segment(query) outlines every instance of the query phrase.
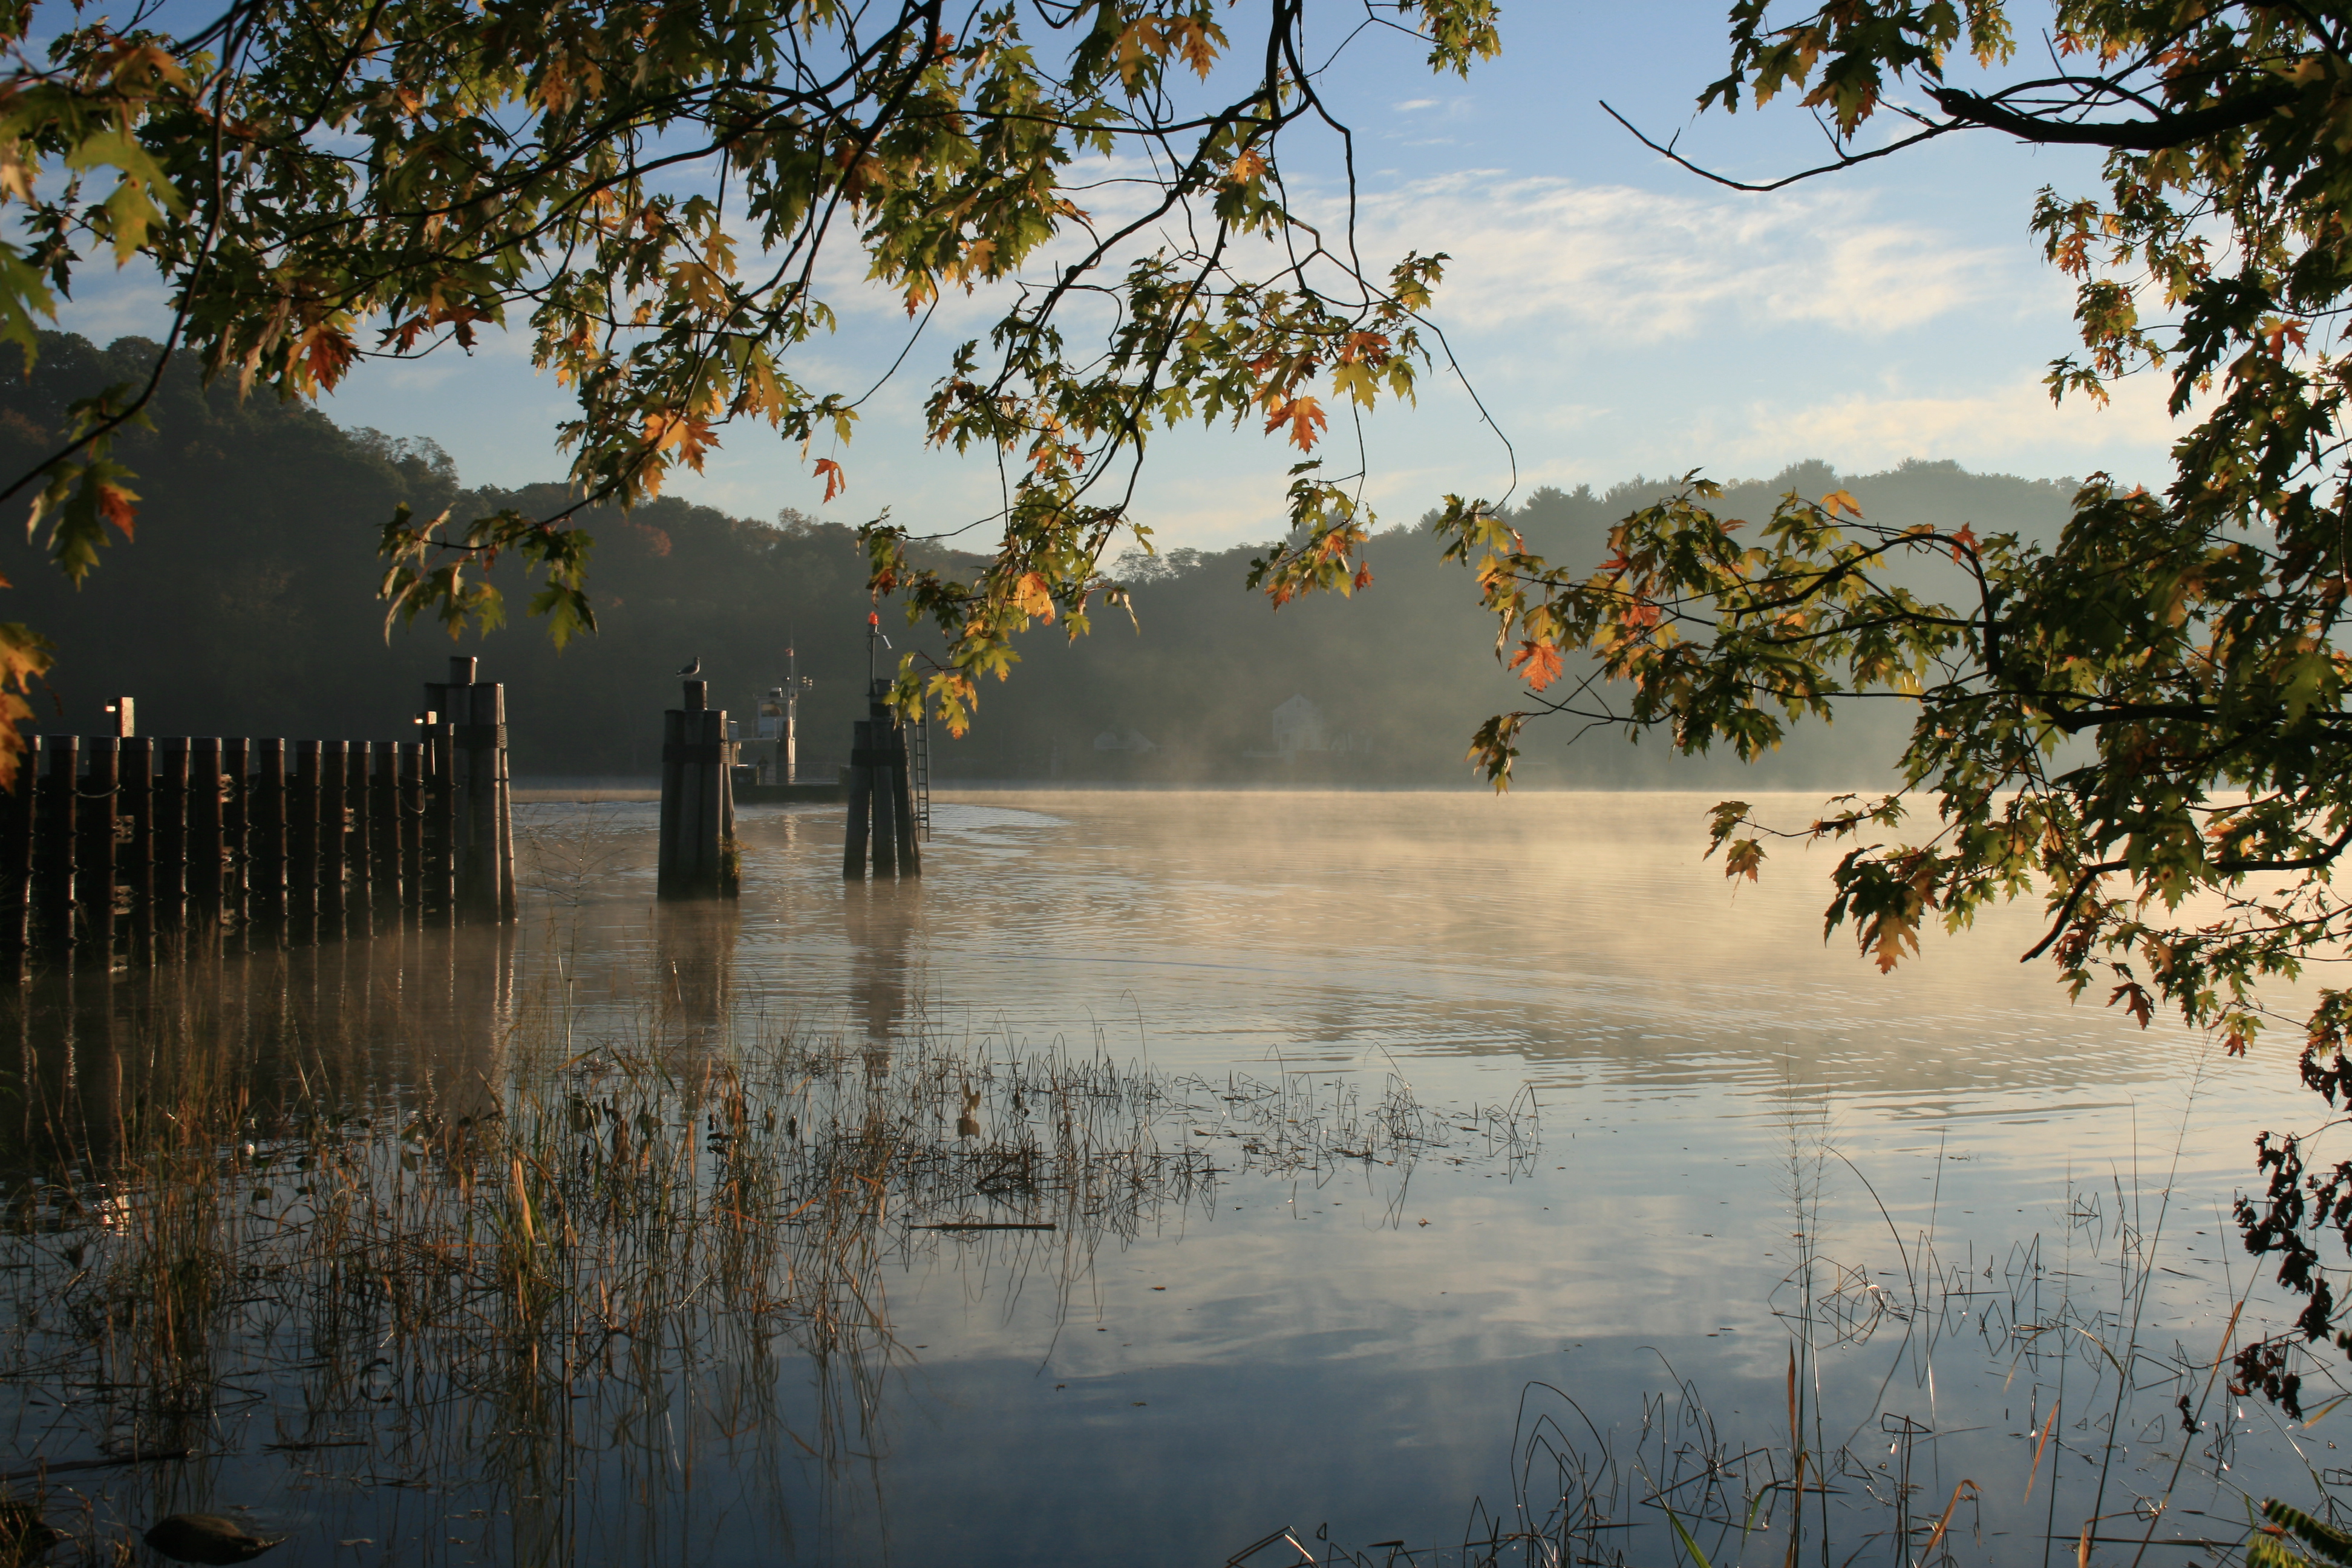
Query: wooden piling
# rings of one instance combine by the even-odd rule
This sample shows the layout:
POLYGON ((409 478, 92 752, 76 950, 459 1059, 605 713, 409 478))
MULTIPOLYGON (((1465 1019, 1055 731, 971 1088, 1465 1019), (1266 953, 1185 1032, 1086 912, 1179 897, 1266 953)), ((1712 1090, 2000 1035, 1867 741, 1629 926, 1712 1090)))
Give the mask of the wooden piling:
POLYGON ((678 858, 673 869, 673 887, 678 896, 698 897, 705 894, 703 842, 716 826, 707 818, 704 777, 708 764, 705 753, 703 681, 688 683, 696 689, 689 698, 684 723, 684 763, 681 779, 681 807, 678 858))
POLYGON ((470 923, 505 923, 516 918, 510 780, 503 685, 478 679, 478 661, 470 656, 451 658, 447 680, 425 686, 426 709, 448 730, 449 748, 435 754, 426 776, 435 781, 436 799, 446 778, 450 804, 446 851, 452 872, 451 917, 470 923))
POLYGON ((428 797, 425 773, 426 746, 421 742, 404 742, 398 745, 396 795, 400 907, 406 920, 421 923, 425 911, 425 823, 428 797))
POLYGON ((732 783, 726 712, 708 708, 708 682, 690 679, 685 683, 683 708, 665 712, 660 827, 657 849, 657 895, 664 898, 735 897, 740 885, 734 834, 732 783))
POLYGON ((352 741, 345 747, 343 793, 343 932, 346 939, 365 939, 373 930, 373 902, 372 890, 373 816, 369 805, 373 779, 371 742, 352 741))
POLYGON ((120 738, 110 736, 88 737, 87 763, 79 784, 77 830, 73 843, 76 965, 104 969, 111 967, 116 923, 116 838, 119 818, 117 793, 120 738))
POLYGON ((189 740, 187 753, 185 885, 188 928, 208 941, 221 931, 224 922, 224 889, 228 884, 230 848, 225 827, 225 786, 221 740, 215 737, 194 737, 189 740))
POLYGON ((739 851, 736 844, 732 782, 733 749, 728 739, 728 720, 725 710, 709 710, 704 717, 704 743, 707 757, 702 782, 702 876, 712 895, 733 899, 740 894, 739 851))
POLYGON ((288 840, 285 742, 267 737, 252 742, 254 769, 248 787, 247 873, 249 924, 254 946, 282 944, 288 931, 287 844, 288 840))
POLYGON ((919 847, 920 826, 915 809, 908 751, 908 732, 906 726, 895 723, 890 726, 890 742, 898 870, 903 876, 919 877, 921 873, 919 847))
POLYGON ((34 852, 33 889, 37 942, 44 948, 59 952, 69 951, 74 942, 74 874, 79 799, 79 739, 72 736, 44 737, 40 742, 43 769, 37 795, 37 837, 34 852))
POLYGON ((503 809, 504 715, 502 685, 480 682, 452 689, 451 701, 464 705, 457 709, 463 841, 459 874, 462 918, 470 922, 500 922, 510 917, 510 833, 503 809))
POLYGON ((443 723, 430 727, 427 776, 427 801, 425 885, 426 889, 425 916, 428 924, 446 927, 457 922, 456 882, 458 826, 455 760, 455 725, 443 723))
POLYGON ((402 904, 402 795, 397 767, 403 745, 381 742, 372 744, 368 804, 370 822, 369 852, 369 882, 373 930, 381 933, 397 930, 402 904))
POLYGON ((286 936, 290 946, 310 946, 318 941, 320 900, 320 875, 321 743, 316 741, 298 741, 293 743, 293 758, 285 783, 285 845, 284 857, 286 936))
POLYGON ((318 842, 317 846, 319 921, 316 941, 324 943, 346 935, 346 904, 349 889, 349 743, 342 742, 321 742, 319 745, 318 842))
POLYGON ((121 918, 119 929, 127 950, 142 963, 152 960, 154 929, 152 900, 153 847, 152 802, 154 763, 153 741, 127 734, 120 741, 117 785, 116 903, 121 918))
POLYGON ((224 935, 233 935, 240 945, 245 942, 250 924, 253 847, 249 837, 255 785, 256 753, 249 739, 234 736, 221 741, 223 866, 221 920, 224 935))
POLYGON ((844 855, 844 876, 853 879, 866 876, 868 863, 875 877, 920 876, 919 824, 915 805, 907 732, 887 704, 887 682, 877 679, 869 692, 869 718, 854 723, 851 765, 848 781, 848 830, 844 855))
POLYGON ((843 873, 845 879, 862 880, 866 875, 873 775, 872 763, 872 723, 867 721, 853 721, 853 737, 847 791, 847 829, 845 837, 843 873))
POLYGON ((518 918, 514 843, 511 818, 511 782, 503 683, 486 683, 474 688, 476 726, 482 742, 480 752, 483 777, 482 802, 488 819, 486 833, 495 891, 485 904, 486 917, 509 924, 518 918))
POLYGON ((188 738, 170 737, 159 742, 150 811, 152 851, 150 870, 151 929, 157 933, 174 934, 184 929, 187 862, 187 829, 191 751, 188 738))
POLYGON ((897 816, 898 795, 890 742, 896 728, 878 715, 868 723, 872 804, 872 868, 876 878, 895 878, 898 873, 898 847, 900 837, 897 816))

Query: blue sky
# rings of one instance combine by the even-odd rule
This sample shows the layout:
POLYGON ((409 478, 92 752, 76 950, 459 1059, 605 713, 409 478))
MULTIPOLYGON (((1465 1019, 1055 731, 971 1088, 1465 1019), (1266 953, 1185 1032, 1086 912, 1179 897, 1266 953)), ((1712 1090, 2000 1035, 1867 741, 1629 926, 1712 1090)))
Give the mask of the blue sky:
MULTIPOLYGON (((1367 421, 1368 492, 1386 521, 1410 521, 1448 491, 1498 497, 1509 484, 1570 486, 1701 468, 1723 478, 1765 475, 1808 457, 1858 472, 1918 456, 2042 478, 2105 469, 2129 479, 2160 480, 2172 432, 2156 384, 2126 387, 2108 408, 2053 407, 2039 383, 2047 362, 2074 344, 2069 285, 2041 260, 2025 226, 2038 187, 2093 193, 2099 170, 2090 153, 2021 148, 1990 132, 1955 138, 1770 195, 1745 195, 1712 185, 1645 151, 1605 115, 1601 100, 1706 165, 1743 178, 1769 177, 1821 161, 1822 135, 1796 104, 1694 119, 1693 102, 1725 58, 1723 0, 1645 5, 1507 4, 1505 56, 1463 79, 1430 75, 1409 39, 1361 36, 1324 81, 1329 99, 1355 128, 1367 256, 1443 249, 1454 258, 1433 311, 1495 425, 1442 368, 1427 377, 1420 405, 1367 421)), ((672 490, 742 515, 770 517, 784 506, 853 523, 885 509, 920 532, 953 530, 988 513, 998 492, 992 463, 925 450, 917 411, 949 348, 989 319, 987 299, 956 301, 867 410, 854 444, 839 453, 851 488, 828 507, 802 452, 761 427, 733 426, 703 476, 682 475, 672 490)), ((439 441, 469 481, 512 485, 562 475, 553 433, 567 406, 562 388, 532 373, 525 342, 511 337, 419 364, 363 366, 324 406, 336 420, 439 441)), ((1163 544, 1217 548, 1279 533, 1285 471, 1297 454, 1251 427, 1165 436, 1155 447, 1138 509, 1163 544)), ((898 353, 906 324, 895 302, 845 283, 841 331, 801 362, 812 384, 863 389, 898 353)), ((85 289, 60 323, 99 338, 155 328, 161 297, 151 282, 129 275, 85 289)), ((1333 146, 1288 147, 1292 187, 1310 203, 1339 194, 1333 146)), ((2018 11, 2023 50, 2040 52, 2026 6, 2018 11)), ((1318 0, 1335 26, 1352 7, 1318 0)))

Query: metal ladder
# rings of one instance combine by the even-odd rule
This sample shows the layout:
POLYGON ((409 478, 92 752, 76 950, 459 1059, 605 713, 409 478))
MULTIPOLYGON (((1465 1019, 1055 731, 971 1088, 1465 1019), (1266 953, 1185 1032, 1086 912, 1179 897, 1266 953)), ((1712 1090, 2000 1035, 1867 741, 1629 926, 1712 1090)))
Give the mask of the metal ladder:
POLYGON ((931 779, 928 719, 916 721, 910 727, 909 744, 909 780, 916 824, 927 839, 929 836, 931 827, 930 786, 931 779))

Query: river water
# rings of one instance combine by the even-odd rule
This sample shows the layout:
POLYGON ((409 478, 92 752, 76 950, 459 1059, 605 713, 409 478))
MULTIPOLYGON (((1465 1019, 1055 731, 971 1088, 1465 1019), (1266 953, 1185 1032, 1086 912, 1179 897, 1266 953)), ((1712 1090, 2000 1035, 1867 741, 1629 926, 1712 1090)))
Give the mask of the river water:
MULTIPOLYGON (((530 871, 522 926, 507 937, 415 935, 39 992, 27 1047, 94 1082, 106 1043, 163 1015, 212 1013, 331 1045, 368 1094, 493 1093, 517 1069, 518 1020, 561 1030, 563 1058, 625 1047, 684 1062, 737 1039, 791 1036, 961 1061, 1058 1053, 1166 1085, 1150 1136, 1193 1152, 1182 1189, 1059 1231, 905 1230, 868 1285, 889 1331, 858 1356, 782 1331, 755 1345, 680 1342, 623 1429, 577 1419, 529 1477, 486 1436, 478 1453, 392 1464, 375 1428, 322 1412, 281 1326, 239 1394, 206 1404, 192 1461, 51 1477, 101 1538, 173 1508, 234 1511, 289 1538, 273 1563, 1220 1563, 1462 1549, 1582 1509, 1581 1551, 1664 1563, 1687 1526, 1715 1563, 1782 1561, 1787 1489, 1742 1516, 1760 1477, 1787 1476, 1793 1389, 1820 1518, 1807 1560, 1913 1561, 1956 1495, 1937 1545, 1964 1562, 2215 1561, 2269 1494, 2320 1508, 2347 1413, 2291 1425, 2210 1368, 2294 1310, 2252 1276, 2228 1207, 2261 1130, 2315 1125, 2281 1044, 2231 1060, 2160 1021, 2069 1003, 2044 968, 2020 965, 2034 910, 2010 910, 1884 976, 1820 924, 1830 852, 1780 851, 1747 884, 1701 858, 1708 798, 1653 795, 982 793, 945 800, 918 881, 845 885, 839 811, 749 807, 741 899, 724 911, 656 907, 647 803, 517 808, 530 871), (1410 1104, 1412 1137, 1358 1158, 1372 1108, 1410 1104), (1308 1158, 1244 1159, 1293 1127, 1308 1158)), ((122 1435, 62 1373, 3 1383, 15 1471, 119 1449, 122 1435)), ((69 1226, 25 1243, 16 1278, 51 1279, 69 1226)))

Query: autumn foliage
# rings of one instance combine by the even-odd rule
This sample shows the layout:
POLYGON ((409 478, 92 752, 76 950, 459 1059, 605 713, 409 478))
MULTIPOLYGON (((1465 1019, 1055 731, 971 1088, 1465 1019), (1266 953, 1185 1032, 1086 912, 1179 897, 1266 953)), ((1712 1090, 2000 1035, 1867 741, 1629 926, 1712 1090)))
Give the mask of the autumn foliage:
MULTIPOLYGON (((161 274, 175 313, 152 374, 87 398, 60 445, 12 481, 63 571, 88 574, 106 535, 133 532, 139 498, 112 438, 147 408, 164 363, 183 354, 255 395, 315 399, 369 361, 467 351, 492 331, 526 336, 538 364, 571 391, 572 503, 551 512, 388 520, 380 536, 390 621, 488 626, 505 612, 489 564, 520 559, 539 575, 530 607, 560 640, 595 626, 582 508, 646 500, 748 426, 791 443, 832 501, 850 491, 860 384, 830 387, 803 374, 804 345, 835 327, 827 280, 857 276, 898 297, 918 331, 945 291, 992 289, 994 326, 949 351, 926 407, 934 441, 1008 458, 1009 492, 992 565, 970 582, 912 567, 893 528, 871 530, 874 579, 950 632, 951 652, 924 680, 903 666, 898 700, 965 722, 980 677, 1006 673, 1018 630, 1048 618, 1073 635, 1119 592, 1099 569, 1113 541, 1150 543, 1123 497, 1150 433, 1179 422, 1256 422, 1305 454, 1323 441, 1337 408, 1411 395, 1433 257, 1360 268, 1352 243, 1300 221, 1285 194, 1280 151, 1292 126, 1325 123, 1297 3, 1241 11, 1214 0, 1022 1, 951 18, 928 3, 865 7, 833 0, 528 5, 420 0, 392 6, 236 0, 183 33, 124 32, 88 11, 47 20, 37 51, 32 6, 0 6, 0 202, 15 221, 0 248, 0 336, 32 353, 37 324, 85 267, 139 264, 161 274), (1101 218, 1081 198, 1109 159, 1146 152, 1160 174, 1140 210, 1101 218), (1275 281, 1241 267, 1238 242, 1279 236, 1295 264, 1275 281), (1065 338, 1072 304, 1108 299, 1116 323, 1090 343, 1065 338)), ((1460 70, 1498 47, 1494 0, 1405 0, 1393 14, 1435 69, 1460 70)), ((1316 581, 1361 541, 1339 487, 1305 475, 1291 493, 1316 581)), ((25 631, 0 659, 0 692, 17 692, 46 654, 25 631)), ((12 763, 15 729, 0 726, 0 774, 12 763)))

